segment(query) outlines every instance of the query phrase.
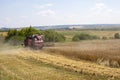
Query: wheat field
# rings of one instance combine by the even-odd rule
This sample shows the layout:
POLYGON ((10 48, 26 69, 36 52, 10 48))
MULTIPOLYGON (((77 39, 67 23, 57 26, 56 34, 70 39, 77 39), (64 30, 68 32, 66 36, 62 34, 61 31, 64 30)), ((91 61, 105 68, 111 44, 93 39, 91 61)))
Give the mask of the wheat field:
POLYGON ((72 42, 66 43, 57 43, 55 47, 45 48, 45 51, 52 52, 50 53, 54 54, 52 53, 65 56, 69 58, 80 60, 83 59, 81 60, 85 60, 97 63, 101 65, 112 67, 120 67, 120 52, 119 54, 120 50, 120 40, 91 40, 93 41, 87 40, 89 41, 72 42))
MULTIPOLYGON (((48 48, 46 47, 42 49, 44 50, 32 50, 28 48, 8 47, 7 45, 3 46, 0 50, 0 79, 3 80, 89 80, 119 80, 120 78, 120 69, 118 68, 112 68, 108 66, 105 66, 97 64, 91 61, 88 61, 84 59, 76 59, 78 58, 74 56, 74 58, 71 57, 73 54, 70 53, 69 55, 68 52, 63 52, 66 51, 70 51, 68 45, 72 45, 75 46, 77 44, 85 44, 87 42, 81 42, 79 43, 65 43, 63 44, 57 43, 56 46, 48 48), (65 50, 61 53, 59 49, 63 50, 65 50), (56 52, 51 52, 51 50, 52 49, 56 52), (64 45, 64 49, 60 47, 64 45), (57 49, 58 52, 57 53, 55 49, 57 49), (74 45, 72 44, 76 44, 74 45)), ((84 45, 83 50, 84 52, 84 49, 91 51, 92 48, 87 48, 88 44, 87 46, 84 45)), ((96 45, 96 41, 91 44, 88 40, 87 44, 90 43, 89 45, 92 46, 90 45, 94 46, 93 43, 95 43, 96 45)), ((78 52, 82 50, 80 49, 75 48, 79 51, 78 52)), ((101 51, 101 47, 98 47, 97 49, 99 48, 101 51)), ((100 41, 97 41, 98 44, 99 42, 100 41)), ((74 54, 78 56, 78 55, 74 53, 74 54)), ((101 44, 102 42, 100 40, 101 44)), ((112 47, 111 45, 110 49, 112 47)), ((108 49, 108 48, 109 47, 105 48, 108 49)))
POLYGON ((66 31, 62 30, 58 30, 57 32, 62 34, 66 36, 66 41, 70 41, 68 42, 72 41, 72 37, 76 34, 85 33, 92 35, 95 35, 101 38, 102 40, 102 37, 105 37, 109 39, 109 38, 112 39, 114 38, 114 34, 116 33, 120 33, 119 29, 118 31, 112 30, 102 30, 104 31, 100 30, 64 30, 66 31))
POLYGON ((45 47, 41 50, 34 50, 29 48, 25 48, 22 46, 12 46, 8 44, 4 44, 2 43, 4 42, 0 41, 0 80, 120 80, 120 40, 118 39, 111 39, 109 40, 90 40, 75 42, 69 42, 55 43, 55 46, 49 47, 45 47))

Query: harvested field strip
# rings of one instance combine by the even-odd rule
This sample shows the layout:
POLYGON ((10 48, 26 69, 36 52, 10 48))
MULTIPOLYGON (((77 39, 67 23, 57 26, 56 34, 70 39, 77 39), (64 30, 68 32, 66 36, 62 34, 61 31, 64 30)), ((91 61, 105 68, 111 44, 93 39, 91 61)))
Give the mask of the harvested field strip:
MULTIPOLYGON (((78 77, 78 74, 72 72, 68 72, 61 69, 60 70, 50 66, 46 64, 39 61, 39 63, 38 63, 33 59, 27 60, 18 58, 18 57, 15 56, 17 55, 7 54, 0 54, 0 80, 77 80, 81 79, 84 80, 88 80, 84 78, 84 75, 79 75, 78 77)), ((98 80, 100 78, 96 79, 98 80)), ((19 53, 19 50, 18 51, 19 53)))
POLYGON ((25 52, 21 50, 22 51, 18 51, 21 53, 16 56, 26 59, 35 59, 39 61, 46 62, 44 63, 49 63, 54 65, 59 66, 73 70, 77 72, 83 73, 87 73, 95 75, 101 75, 105 76, 112 77, 120 78, 120 69, 118 68, 111 68, 103 66, 102 66, 92 63, 84 61, 77 61, 65 58, 64 56, 53 55, 47 54, 43 52, 39 51, 33 51, 29 50, 26 52, 25 52))

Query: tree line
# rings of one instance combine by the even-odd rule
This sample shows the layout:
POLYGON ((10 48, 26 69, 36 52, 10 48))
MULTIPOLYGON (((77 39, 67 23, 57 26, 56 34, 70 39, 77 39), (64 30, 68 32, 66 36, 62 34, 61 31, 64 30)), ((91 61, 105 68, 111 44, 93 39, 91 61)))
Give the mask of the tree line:
POLYGON ((43 30, 38 30, 30 26, 31 27, 25 28, 24 28, 20 30, 12 29, 14 30, 8 30, 7 36, 5 37, 5 41, 8 42, 12 43, 13 44, 18 44, 22 43, 27 36, 32 36, 30 35, 37 34, 44 35, 44 41, 47 42, 61 42, 65 41, 65 36, 61 34, 56 32, 53 30, 47 30, 41 31, 43 30))
MULTIPOLYGON (((87 34, 88 33, 79 33, 81 34, 77 34, 73 36, 72 41, 76 41, 85 40, 89 40, 102 39, 104 40, 108 39, 108 37, 104 36, 101 38, 99 36, 87 34)), ((109 38, 109 39, 120 39, 120 34, 119 33, 115 33, 114 36, 109 38)))
MULTIPOLYGON (((47 42, 63 42, 67 39, 66 38, 64 35, 57 32, 53 30, 38 30, 34 28, 31 26, 27 28, 24 28, 20 30, 12 29, 14 30, 8 30, 7 36, 5 37, 5 41, 8 42, 12 43, 13 44, 18 44, 23 43, 24 39, 28 36, 30 36, 34 34, 39 34, 44 36, 44 41, 47 42)), ((72 41, 89 40, 100 39, 101 39, 99 36, 87 34, 88 33, 78 33, 80 34, 76 34, 72 37, 72 41)), ((115 33, 113 38, 111 38, 111 39, 115 38, 113 39, 120 39, 120 34, 119 33, 115 33)), ((108 38, 104 36, 101 38, 104 39, 104 40, 108 38)))

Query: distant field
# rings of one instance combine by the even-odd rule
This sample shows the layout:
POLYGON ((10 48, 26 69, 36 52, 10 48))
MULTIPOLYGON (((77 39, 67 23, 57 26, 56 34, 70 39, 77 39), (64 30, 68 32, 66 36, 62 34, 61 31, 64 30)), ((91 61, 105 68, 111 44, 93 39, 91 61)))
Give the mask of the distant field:
MULTIPOLYGON (((99 36, 100 38, 105 37, 109 38, 113 38, 115 33, 119 33, 120 35, 120 30, 115 31, 117 30, 103 30, 105 31, 97 30, 54 30, 57 31, 57 32, 62 34, 65 35, 66 39, 66 42, 71 41, 72 41, 72 37, 76 34, 83 33, 87 33, 93 35, 99 36)), ((7 34, 7 32, 0 32, 0 36, 6 36, 7 34)))
POLYGON ((65 56, 69 58, 81 60, 81 59, 84 60, 91 61, 101 65, 103 65, 111 67, 120 67, 120 40, 116 40, 112 39, 114 40, 90 40, 86 41, 74 42, 57 43, 55 47, 53 47, 45 48, 46 51, 56 54, 65 56))
POLYGON ((0 32, 0 36, 6 36, 7 34, 7 32, 0 32))
POLYGON ((4 39, 7 34, 7 32, 0 32, 0 45, 2 45, 4 41, 4 39))
POLYGON ((88 33, 89 34, 98 36, 102 38, 104 36, 108 38, 113 38, 115 33, 120 33, 120 31, 109 30, 103 31, 99 30, 101 31, 97 30, 60 30, 56 31, 66 36, 67 40, 67 41, 71 41, 73 36, 76 34, 83 33, 88 33))

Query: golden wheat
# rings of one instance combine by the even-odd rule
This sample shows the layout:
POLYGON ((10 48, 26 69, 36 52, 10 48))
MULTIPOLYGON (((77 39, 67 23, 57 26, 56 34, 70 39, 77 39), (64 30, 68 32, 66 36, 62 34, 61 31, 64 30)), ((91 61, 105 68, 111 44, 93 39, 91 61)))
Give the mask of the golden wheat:
POLYGON ((26 52, 20 51, 20 54, 16 55, 25 59, 33 59, 47 63, 53 64, 57 66, 59 66, 70 69, 71 70, 72 70, 82 73, 87 73, 95 75, 102 75, 112 77, 120 77, 120 69, 118 68, 112 68, 98 65, 94 63, 83 61, 77 61, 70 59, 66 58, 63 56, 53 55, 47 54, 43 52, 39 51, 29 51, 29 50, 26 52))

